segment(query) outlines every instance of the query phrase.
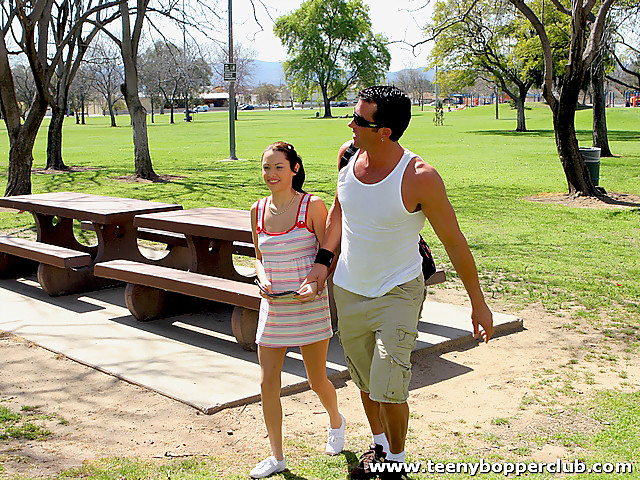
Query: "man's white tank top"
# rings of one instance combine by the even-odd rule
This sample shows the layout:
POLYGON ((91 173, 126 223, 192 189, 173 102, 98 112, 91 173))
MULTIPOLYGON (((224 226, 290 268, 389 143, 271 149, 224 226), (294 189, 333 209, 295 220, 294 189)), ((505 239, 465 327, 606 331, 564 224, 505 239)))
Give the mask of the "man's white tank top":
POLYGON ((337 194, 342 210, 342 227, 341 250, 333 280, 334 284, 348 291, 368 297, 378 297, 384 295, 396 286, 416 278, 421 273, 421 258, 418 247, 418 235, 424 225, 425 217, 422 211, 412 213, 407 211, 402 200, 402 181, 404 173, 411 159, 417 156, 406 148, 402 157, 391 173, 375 184, 366 184, 357 179, 354 172, 354 167, 360 151, 354 155, 346 166, 341 169, 338 180, 337 194))

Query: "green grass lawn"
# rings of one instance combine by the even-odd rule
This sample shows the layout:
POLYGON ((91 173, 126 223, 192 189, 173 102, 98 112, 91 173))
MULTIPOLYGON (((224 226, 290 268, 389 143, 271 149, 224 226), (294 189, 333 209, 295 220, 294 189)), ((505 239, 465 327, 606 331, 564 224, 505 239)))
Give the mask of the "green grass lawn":
MULTIPOLYGON (((515 133, 516 113, 506 105, 500 107, 500 120, 495 120, 492 105, 445 114, 444 126, 435 127, 432 111, 415 110, 413 120, 401 143, 436 167, 444 179, 460 223, 478 263, 483 287, 490 296, 515 308, 536 302, 567 317, 566 329, 588 321, 606 336, 624 341, 637 353, 640 339, 640 209, 584 209, 526 201, 526 197, 543 192, 566 192, 566 182, 557 154, 549 109, 535 103, 527 113, 528 133, 515 133)), ((117 117, 120 127, 110 128, 106 117, 90 117, 86 126, 75 125, 74 118, 67 119, 64 134, 64 160, 68 166, 94 167, 88 171, 55 175, 33 174, 33 193, 69 190, 178 203, 188 208, 210 205, 246 209, 258 198, 269 193, 261 179, 259 158, 265 146, 276 140, 293 142, 303 158, 307 175, 306 189, 331 202, 335 190, 338 147, 352 136, 346 118, 315 119, 315 111, 308 110, 240 111, 236 128, 238 161, 228 161, 228 117, 226 113, 197 114, 193 123, 168 124, 169 116, 156 115, 156 123, 149 125, 149 137, 155 172, 180 176, 169 183, 125 183, 114 178, 133 173, 132 133, 126 117, 117 117)), ((640 109, 608 109, 609 140, 616 158, 602 158, 599 183, 609 191, 640 194, 640 109)), ((596 408, 603 415, 611 414, 611 426, 590 440, 595 461, 606 458, 638 459, 637 408, 628 410, 636 399, 618 393, 600 398, 596 408)), ((137 468, 148 468, 133 461, 104 461, 79 476, 142 478, 137 468)), ((327 467, 327 460, 313 457, 296 466, 296 471, 311 469, 310 478, 343 478, 344 460, 334 460, 335 468, 327 467)), ((194 460, 173 465, 188 478, 210 478, 212 466, 194 460)), ((32 227, 31 216, 0 212, 0 231, 32 227)), ((591 146, 591 110, 577 111, 578 138, 582 146, 591 146)), ((424 230, 437 262, 455 276, 441 245, 427 226, 424 230)), ((8 142, 3 124, 0 128, 0 189, 6 186, 8 142)), ((45 166, 46 131, 44 127, 34 150, 35 167, 45 166)), ((351 112, 350 108, 335 108, 335 116, 351 112)))
MULTIPOLYGON (((433 126, 433 112, 417 110, 401 143, 435 166, 444 179, 461 224, 477 260, 484 287, 492 296, 502 296, 519 305, 540 301, 549 309, 581 305, 574 315, 595 319, 604 309, 625 324, 623 330, 639 341, 636 329, 640 289, 640 209, 579 209, 527 201, 524 197, 543 192, 565 192, 566 182, 557 156, 549 111, 545 106, 536 104, 527 112, 529 133, 515 133, 515 111, 503 104, 498 121, 491 106, 446 113, 444 127, 433 126)), ((177 124, 169 125, 169 115, 156 115, 156 122, 149 125, 151 152, 156 173, 181 176, 169 183, 127 183, 114 178, 133 173, 132 135, 127 116, 117 117, 120 127, 110 129, 107 117, 89 117, 85 126, 75 125, 75 119, 68 117, 64 132, 64 159, 67 165, 96 168, 89 171, 57 175, 33 174, 33 193, 68 190, 180 203, 186 208, 209 205, 248 209, 253 201, 269 192, 261 181, 259 159, 264 147, 277 139, 294 143, 304 160, 307 174, 306 189, 331 202, 335 190, 338 147, 351 136, 347 118, 315 119, 315 110, 281 110, 240 112, 236 128, 238 161, 228 161, 228 115, 224 112, 197 114, 193 123, 187 124, 177 115, 177 124)), ((618 157, 601 160, 600 184, 610 191, 640 194, 640 110, 620 108, 608 111, 610 146, 618 157)), ((577 111, 578 134, 581 145, 590 145, 591 110, 577 111)), ((1 229, 28 227, 32 224, 30 217, 5 213, 0 215, 1 229)), ((424 230, 438 263, 451 270, 444 251, 428 226, 424 230)), ((35 167, 44 167, 47 118, 34 151, 35 167)), ((7 134, 0 133, 4 139, 0 145, 0 175, 6 175, 8 152, 7 134)), ((351 108, 335 108, 334 115, 345 115, 351 108)))

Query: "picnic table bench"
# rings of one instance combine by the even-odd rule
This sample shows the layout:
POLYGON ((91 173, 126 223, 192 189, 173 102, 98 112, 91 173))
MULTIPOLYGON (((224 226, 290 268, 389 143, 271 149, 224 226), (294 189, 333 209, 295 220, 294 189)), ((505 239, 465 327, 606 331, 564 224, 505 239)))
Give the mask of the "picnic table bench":
POLYGON ((37 240, 31 240, 8 236, 0 236, 0 276, 9 277, 37 271, 38 280, 44 291, 53 296, 92 290, 113 284, 115 282, 93 276, 93 266, 98 262, 114 259, 130 259, 144 262, 145 258, 138 249, 136 231, 133 225, 133 217, 138 214, 182 209, 181 205, 71 192, 56 192, 42 194, 24 195, 0 198, 0 206, 32 213, 36 222, 37 240), (73 219, 91 223, 97 237, 97 245, 91 246, 80 244, 73 234, 73 219))
MULTIPOLYGON (((255 336, 261 299, 258 287, 253 284, 254 274, 244 275, 238 272, 233 264, 232 254, 237 253, 255 256, 252 243, 250 213, 247 211, 210 207, 196 209, 139 215, 134 220, 140 238, 169 243, 170 239, 181 244, 185 241, 191 253, 191 263, 169 269, 160 262, 153 264, 141 264, 136 262, 115 260, 95 265, 96 275, 127 282, 125 290, 125 304, 137 320, 144 321, 166 316, 176 313, 176 306, 184 307, 185 303, 174 295, 181 294, 233 305, 231 324, 233 333, 240 345, 247 350, 255 350, 255 336)), ((444 271, 437 271, 425 284, 431 285, 445 281, 444 271)), ((337 318, 334 305, 331 300, 334 328, 337 318)))
MULTIPOLYGON (((169 247, 181 247, 186 248, 188 247, 186 238, 184 234, 174 232, 157 230, 155 229, 141 227, 137 229, 137 238, 153 242, 165 244, 169 247)), ((239 255, 253 257, 255 256, 255 250, 252 242, 233 241, 233 253, 239 255)), ((94 225, 90 222, 84 221, 80 223, 83 230, 94 231, 94 225)))
POLYGON ((140 262, 115 260, 97 264, 94 270, 96 275, 125 282, 125 303, 134 317, 142 322, 163 317, 176 313, 176 307, 185 307, 185 301, 177 298, 175 293, 233 305, 231 324, 234 335, 241 346, 248 350, 254 350, 258 314, 261 298, 258 287, 254 284, 255 274, 251 268, 248 274, 240 273, 233 264, 233 254, 256 257, 252 242, 250 215, 248 211, 211 207, 186 210, 139 215, 133 220, 140 238, 176 245, 186 245, 190 254, 181 265, 165 265, 162 259, 154 262, 140 262))

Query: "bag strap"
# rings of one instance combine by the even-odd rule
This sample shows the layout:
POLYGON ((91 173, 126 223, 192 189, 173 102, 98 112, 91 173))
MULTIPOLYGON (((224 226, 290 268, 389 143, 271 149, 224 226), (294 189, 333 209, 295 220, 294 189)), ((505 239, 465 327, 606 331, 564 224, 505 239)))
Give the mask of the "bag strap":
POLYGON ((358 148, 354 146, 353 142, 345 151, 341 158, 340 159, 339 166, 339 170, 340 170, 349 163, 349 162, 358 150, 358 148))

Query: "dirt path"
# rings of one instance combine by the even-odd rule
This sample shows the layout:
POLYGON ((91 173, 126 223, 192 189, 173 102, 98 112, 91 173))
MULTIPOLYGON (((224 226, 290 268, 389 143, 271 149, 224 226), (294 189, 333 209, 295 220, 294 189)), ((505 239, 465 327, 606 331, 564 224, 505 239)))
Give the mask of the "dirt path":
MULTIPOLYGON (((491 340, 488 345, 473 346, 436 355, 415 354, 410 403, 412 412, 407 450, 416 460, 465 454, 486 458, 491 454, 549 460, 579 452, 580 447, 561 440, 558 434, 577 432, 593 433, 601 427, 589 417, 572 408, 583 405, 597 390, 637 391, 640 381, 640 365, 635 355, 625 352, 622 345, 609 341, 605 344, 603 334, 584 326, 567 326, 567 318, 547 314, 537 305, 519 312, 526 330, 491 340)), ((4 475, 48 476, 91 459, 107 456, 137 456, 143 458, 197 454, 221 455, 235 453, 228 470, 243 474, 269 450, 259 403, 230 409, 208 417, 182 404, 88 368, 15 337, 0 334, 0 404, 18 413, 23 406, 37 406, 35 413, 49 414, 50 418, 36 421, 54 432, 46 441, 0 440, 0 465, 4 465, 4 475)), ((316 397, 309 391, 283 398, 286 437, 301 438, 320 454, 324 445, 327 419, 316 397)), ((367 445, 368 431, 356 388, 350 380, 338 386, 339 402, 348 422, 346 448, 357 453, 367 445)), ((463 305, 465 297, 459 289, 437 289, 434 299, 463 305)), ((494 310, 505 309, 493 302, 494 310)))

